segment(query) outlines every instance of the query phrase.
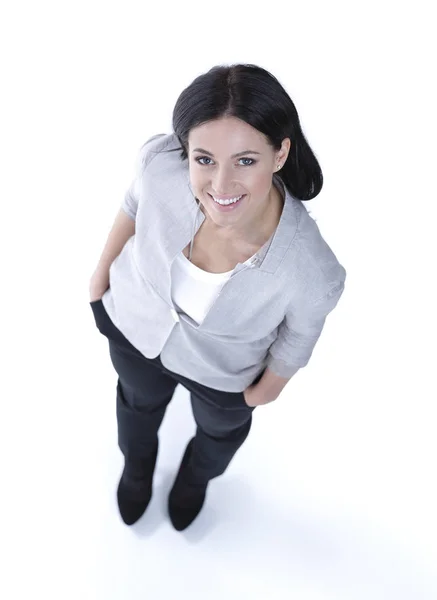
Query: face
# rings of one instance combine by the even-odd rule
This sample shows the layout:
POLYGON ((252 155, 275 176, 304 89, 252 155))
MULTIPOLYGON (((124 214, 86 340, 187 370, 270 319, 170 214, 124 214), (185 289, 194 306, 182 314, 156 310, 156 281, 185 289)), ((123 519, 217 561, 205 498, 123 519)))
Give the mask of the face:
POLYGON ((276 151, 270 146, 263 134, 242 120, 232 117, 227 117, 205 123, 191 130, 188 139, 188 153, 190 180, 195 197, 200 201, 209 217, 219 227, 241 227, 261 217, 267 208, 272 194, 272 176, 277 170, 277 163, 283 165, 287 157, 290 145, 289 137, 285 139, 280 150, 276 151), (231 204, 223 205, 225 200, 233 200, 231 204))

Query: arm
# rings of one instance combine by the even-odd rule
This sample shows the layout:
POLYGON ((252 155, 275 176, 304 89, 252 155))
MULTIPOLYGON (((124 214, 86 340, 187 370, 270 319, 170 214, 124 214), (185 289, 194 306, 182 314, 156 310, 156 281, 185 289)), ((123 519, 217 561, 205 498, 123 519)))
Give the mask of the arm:
POLYGON ((120 208, 109 234, 97 266, 96 270, 109 271, 110 266, 114 260, 120 253, 129 238, 135 234, 135 221, 130 218, 124 210, 120 208))
POLYGON ((99 260, 96 268, 91 278, 89 286, 89 293, 91 302, 101 299, 109 286, 110 280, 109 272, 111 264, 120 253, 128 239, 135 233, 135 222, 126 213, 123 209, 120 209, 113 225, 111 229, 99 260))
POLYGON ((129 238, 135 234, 135 222, 139 199, 140 187, 140 179, 145 157, 145 148, 147 142, 141 148, 136 159, 135 171, 135 175, 125 195, 122 203, 106 242, 96 268, 95 273, 99 273, 104 276, 108 275, 109 282, 109 269, 113 261, 120 253, 129 238))
POLYGON ((153 156, 149 142, 159 138, 166 134, 158 134, 149 139, 141 148, 136 159, 135 174, 130 186, 126 193, 119 211, 114 222, 96 268, 91 278, 90 287, 90 291, 91 301, 101 298, 109 286, 109 270, 112 263, 122 250, 128 239, 135 234, 135 224, 140 196, 141 182, 141 178, 146 166, 153 156))
POLYGON ((344 290, 344 279, 339 282, 323 297, 309 306, 304 306, 300 310, 289 308, 279 328, 278 337, 269 349, 268 365, 262 377, 258 383, 249 387, 245 392, 246 401, 251 407, 269 403, 277 399, 288 381, 294 376, 297 371, 308 363, 317 342, 322 332, 327 316, 336 306, 344 290))
POLYGON ((98 264, 98 267, 108 270, 113 261, 120 253, 128 239, 135 234, 135 223, 141 192, 141 182, 142 176, 147 165, 153 157, 153 145, 149 146, 150 142, 158 139, 166 134, 157 134, 148 139, 141 147, 136 158, 136 160, 133 179, 125 195, 116 219, 112 228, 98 264))

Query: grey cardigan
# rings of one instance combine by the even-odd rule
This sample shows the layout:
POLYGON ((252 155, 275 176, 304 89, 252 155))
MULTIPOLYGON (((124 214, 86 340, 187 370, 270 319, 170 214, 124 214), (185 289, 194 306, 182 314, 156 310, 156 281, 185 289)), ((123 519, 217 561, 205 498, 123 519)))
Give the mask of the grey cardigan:
POLYGON ((184 313, 177 313, 171 297, 171 266, 174 259, 193 239, 205 218, 191 190, 187 160, 181 161, 179 149, 180 145, 175 134, 159 134, 148 140, 138 154, 137 173, 122 202, 122 208, 135 222, 135 235, 129 238, 121 252, 110 267, 110 285, 101 300, 110 318, 130 342, 146 357, 153 358, 159 355, 165 368, 212 388, 232 392, 243 392, 266 367, 278 375, 288 379, 308 363, 328 315, 335 307, 344 289, 346 272, 320 234, 319 228, 302 203, 291 195, 276 174, 272 180, 285 197, 283 212, 275 232, 248 264, 238 264, 202 322, 199 326, 184 313))

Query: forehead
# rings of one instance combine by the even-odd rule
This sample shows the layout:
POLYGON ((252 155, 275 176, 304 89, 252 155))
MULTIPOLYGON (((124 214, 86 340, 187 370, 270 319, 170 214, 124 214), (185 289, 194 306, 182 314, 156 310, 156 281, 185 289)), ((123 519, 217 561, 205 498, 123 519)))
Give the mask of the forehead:
POLYGON ((233 151, 237 152, 250 147, 249 149, 263 151, 268 145, 265 136, 256 129, 247 123, 239 119, 233 117, 229 117, 204 123, 190 130, 188 138, 188 144, 191 149, 200 146, 207 150, 213 151, 222 149, 228 151, 233 151))

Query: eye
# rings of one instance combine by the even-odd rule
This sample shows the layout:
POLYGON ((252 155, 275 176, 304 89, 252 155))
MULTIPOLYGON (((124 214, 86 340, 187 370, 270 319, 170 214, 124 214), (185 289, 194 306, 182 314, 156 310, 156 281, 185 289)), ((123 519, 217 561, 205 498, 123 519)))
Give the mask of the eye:
POLYGON ((204 156, 205 157, 198 157, 194 160, 197 160, 195 161, 202 165, 207 166, 209 165, 205 165, 205 164, 199 161, 204 160, 212 160, 208 157, 204 156))
POLYGON ((242 166, 250 166, 256 163, 257 162, 253 159, 249 158, 242 158, 239 160, 251 161, 251 163, 247 165, 247 164, 242 166))
MULTIPOLYGON (((209 166, 210 164, 211 163, 206 164, 200 161, 207 159, 205 160, 212 160, 211 158, 204 156, 201 157, 196 157, 195 161, 204 166, 209 166)), ((251 161, 250 164, 244 164, 240 166, 251 166, 257 162, 256 160, 246 157, 245 159, 244 157, 239 159, 241 161, 251 161)))

